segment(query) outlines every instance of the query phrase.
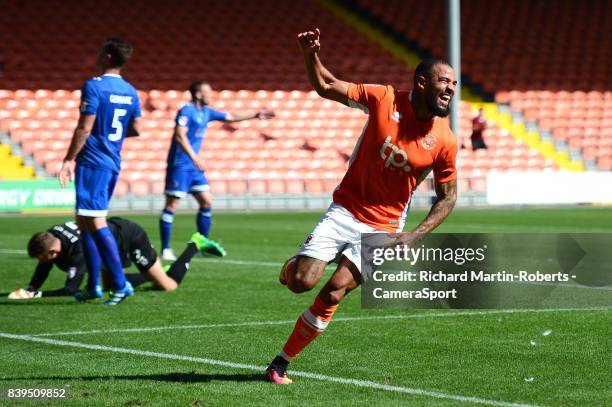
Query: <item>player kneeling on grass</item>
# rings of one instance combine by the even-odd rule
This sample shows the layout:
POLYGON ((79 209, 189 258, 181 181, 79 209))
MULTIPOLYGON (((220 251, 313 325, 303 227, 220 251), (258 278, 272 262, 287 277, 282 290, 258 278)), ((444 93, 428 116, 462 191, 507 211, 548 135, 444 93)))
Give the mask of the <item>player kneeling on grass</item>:
MULTIPOLYGON (((80 239, 80 233, 75 222, 68 222, 64 224, 54 226, 44 232, 40 232, 33 235, 28 244, 28 255, 39 260, 34 274, 27 288, 16 290, 8 295, 10 299, 25 299, 56 296, 72 296, 77 293, 87 271, 85 260, 80 239), (64 287, 57 290, 39 291, 54 266, 67 273, 66 283, 64 287)), ((107 221, 110 229, 117 241, 122 264, 125 269, 134 263, 141 273, 126 274, 127 280, 135 287, 148 281, 152 282, 156 288, 167 291, 172 291, 176 289, 184 277, 189 267, 189 263, 195 254, 207 251, 209 244, 208 240, 198 233, 194 234, 183 252, 169 268, 166 274, 146 233, 138 224, 122 218, 112 218, 107 221)))

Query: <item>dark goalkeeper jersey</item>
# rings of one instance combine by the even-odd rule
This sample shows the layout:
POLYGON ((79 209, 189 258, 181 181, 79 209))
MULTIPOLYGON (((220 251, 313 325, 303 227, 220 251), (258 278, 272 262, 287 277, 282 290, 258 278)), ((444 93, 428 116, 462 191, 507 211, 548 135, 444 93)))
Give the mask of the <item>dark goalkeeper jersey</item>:
MULTIPOLYGON (((38 291, 46 280, 54 265, 67 274, 65 287, 60 289, 41 292, 43 297, 56 296, 68 296, 73 295, 78 291, 87 272, 87 267, 84 256, 78 226, 73 222, 68 222, 51 227, 48 231, 61 241, 61 251, 54 261, 46 263, 39 262, 32 278, 27 288, 28 291, 38 291)), ((156 260, 156 254, 144 230, 138 224, 118 217, 108 218, 107 224, 117 242, 118 248, 123 268, 129 268, 134 261, 141 272, 146 272, 156 260), (137 256, 133 258, 135 251, 137 256)))
POLYGON ((28 291, 37 291, 47 279, 50 272, 55 264, 61 270, 67 273, 67 277, 65 287, 55 290, 45 291, 41 292, 43 297, 52 296, 64 296, 74 294, 79 288, 87 271, 86 265, 80 240, 80 233, 77 226, 74 222, 68 222, 51 227, 48 231, 61 241, 61 251, 53 262, 44 263, 39 262, 35 270, 35 272, 28 286, 28 291))

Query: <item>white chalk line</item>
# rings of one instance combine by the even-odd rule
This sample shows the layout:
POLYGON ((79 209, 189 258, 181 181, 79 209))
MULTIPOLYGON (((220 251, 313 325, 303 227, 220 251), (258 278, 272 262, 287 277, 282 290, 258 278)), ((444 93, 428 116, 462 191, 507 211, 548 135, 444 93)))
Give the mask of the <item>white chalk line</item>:
MULTIPOLYGON (((94 334, 117 333, 135 333, 180 330, 190 330, 258 326, 266 326, 294 324, 296 319, 292 320, 251 321, 232 323, 200 324, 176 325, 153 327, 119 328, 56 332, 26 334, 31 337, 71 336, 94 334)), ((338 317, 333 319, 333 322, 343 322, 377 320, 389 320, 446 317, 472 316, 525 313, 546 313, 612 310, 612 307, 597 307, 595 308, 577 308, 555 309, 522 309, 500 310, 472 311, 440 312, 371 316, 345 317, 338 317)))
POLYGON ((220 264, 227 263, 225 264, 243 265, 256 266, 275 267, 280 269, 283 264, 283 261, 275 262, 258 261, 248 260, 238 260, 217 258, 199 257, 195 257, 191 261, 220 264))
MULTIPOLYGON (((191 261, 219 264, 224 264, 245 265, 252 266, 275 267, 281 268, 282 261, 276 262, 272 262, 248 260, 239 260, 215 258, 196 257, 191 261)), ((535 282, 533 283, 521 283, 523 284, 538 285, 559 287, 568 288, 574 288, 596 290, 612 291, 612 287, 608 286, 600 287, 595 287, 561 283, 539 283, 535 282)), ((0 249, 0 254, 26 254, 26 251, 21 249, 0 249)))
POLYGON ((26 250, 20 249, 0 249, 0 254, 27 254, 26 250))
MULTIPOLYGON (((278 267, 282 266, 283 261, 275 262, 256 261, 248 260, 235 260, 229 259, 207 258, 196 257, 191 261, 200 261, 212 263, 223 263, 241 265, 264 266, 274 267, 278 267)), ((27 254, 27 251, 22 249, 0 249, 0 254, 27 254)))
MULTIPOLYGON (((59 340, 40 338, 24 335, 18 335, 0 332, 0 338, 11 339, 60 346, 86 349, 91 350, 150 357, 164 359, 185 361, 215 366, 254 371, 263 373, 267 366, 262 366, 189 356, 156 352, 134 349, 59 340)), ((331 376, 303 371, 291 371, 291 375, 320 381, 330 382, 380 390, 426 397, 502 407, 534 407, 532 405, 512 403, 503 401, 484 399, 471 396, 465 396, 423 389, 400 386, 389 385, 372 381, 331 376)))

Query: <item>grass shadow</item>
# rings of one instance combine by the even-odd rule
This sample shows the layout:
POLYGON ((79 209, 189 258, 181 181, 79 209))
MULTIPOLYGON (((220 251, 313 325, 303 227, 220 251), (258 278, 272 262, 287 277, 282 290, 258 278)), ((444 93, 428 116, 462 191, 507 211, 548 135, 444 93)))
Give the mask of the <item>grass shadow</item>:
POLYGON ((214 373, 204 374, 193 371, 188 373, 184 372, 177 372, 161 374, 125 375, 106 375, 84 376, 51 376, 29 377, 8 377, 0 378, 0 382, 21 381, 63 381, 67 382, 84 381, 111 380, 144 381, 174 382, 181 383, 206 383, 214 381, 233 382, 239 382, 264 381, 263 373, 259 374, 230 374, 214 373))

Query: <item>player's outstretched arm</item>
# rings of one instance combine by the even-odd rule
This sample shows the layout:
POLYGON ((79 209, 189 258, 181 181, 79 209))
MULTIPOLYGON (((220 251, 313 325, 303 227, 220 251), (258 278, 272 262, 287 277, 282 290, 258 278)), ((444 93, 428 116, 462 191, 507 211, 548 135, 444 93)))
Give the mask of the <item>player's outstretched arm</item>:
POLYGON ((255 113, 228 113, 224 121, 231 123, 254 119, 270 119, 276 116, 273 111, 267 109, 263 109, 255 113))
POLYGON ((9 299, 25 299, 40 298, 43 294, 39 289, 46 280, 53 266, 51 263, 45 263, 39 262, 32 277, 26 289, 18 289, 10 293, 8 296, 9 299))
POLYGON ((68 296, 72 297, 78 292, 84 278, 87 272, 86 267, 83 263, 74 275, 68 274, 66 281, 65 286, 59 289, 53 290, 46 290, 41 292, 41 297, 55 297, 68 296))
POLYGON ((177 125, 175 128, 174 138, 178 144, 185 152, 190 158, 197 168, 201 171, 205 170, 203 163, 193 149, 189 140, 187 136, 188 130, 186 126, 177 125))
POLYGON ((62 187, 67 186, 68 182, 74 180, 74 160, 84 145, 93 127, 96 117, 96 115, 81 114, 77 125, 74 131, 73 136, 66 155, 63 162, 62 167, 58 175, 59 180, 62 187))
POLYGON ((431 232, 444 221, 454 208, 457 196, 457 186, 456 179, 445 183, 435 183, 435 190, 437 197, 436 201, 428 214, 425 218, 412 232, 421 234, 431 232))
POLYGON ((348 106, 348 93, 349 83, 338 79, 325 68, 319 59, 318 52, 320 49, 320 32, 318 28, 312 31, 303 32, 298 35, 298 42, 302 50, 304 57, 305 65, 309 81, 315 91, 322 97, 339 102, 348 106))
POLYGON ((30 291, 37 291, 44 283, 47 279, 53 267, 53 263, 47 263, 39 262, 36 267, 35 271, 28 285, 27 289, 30 291))

